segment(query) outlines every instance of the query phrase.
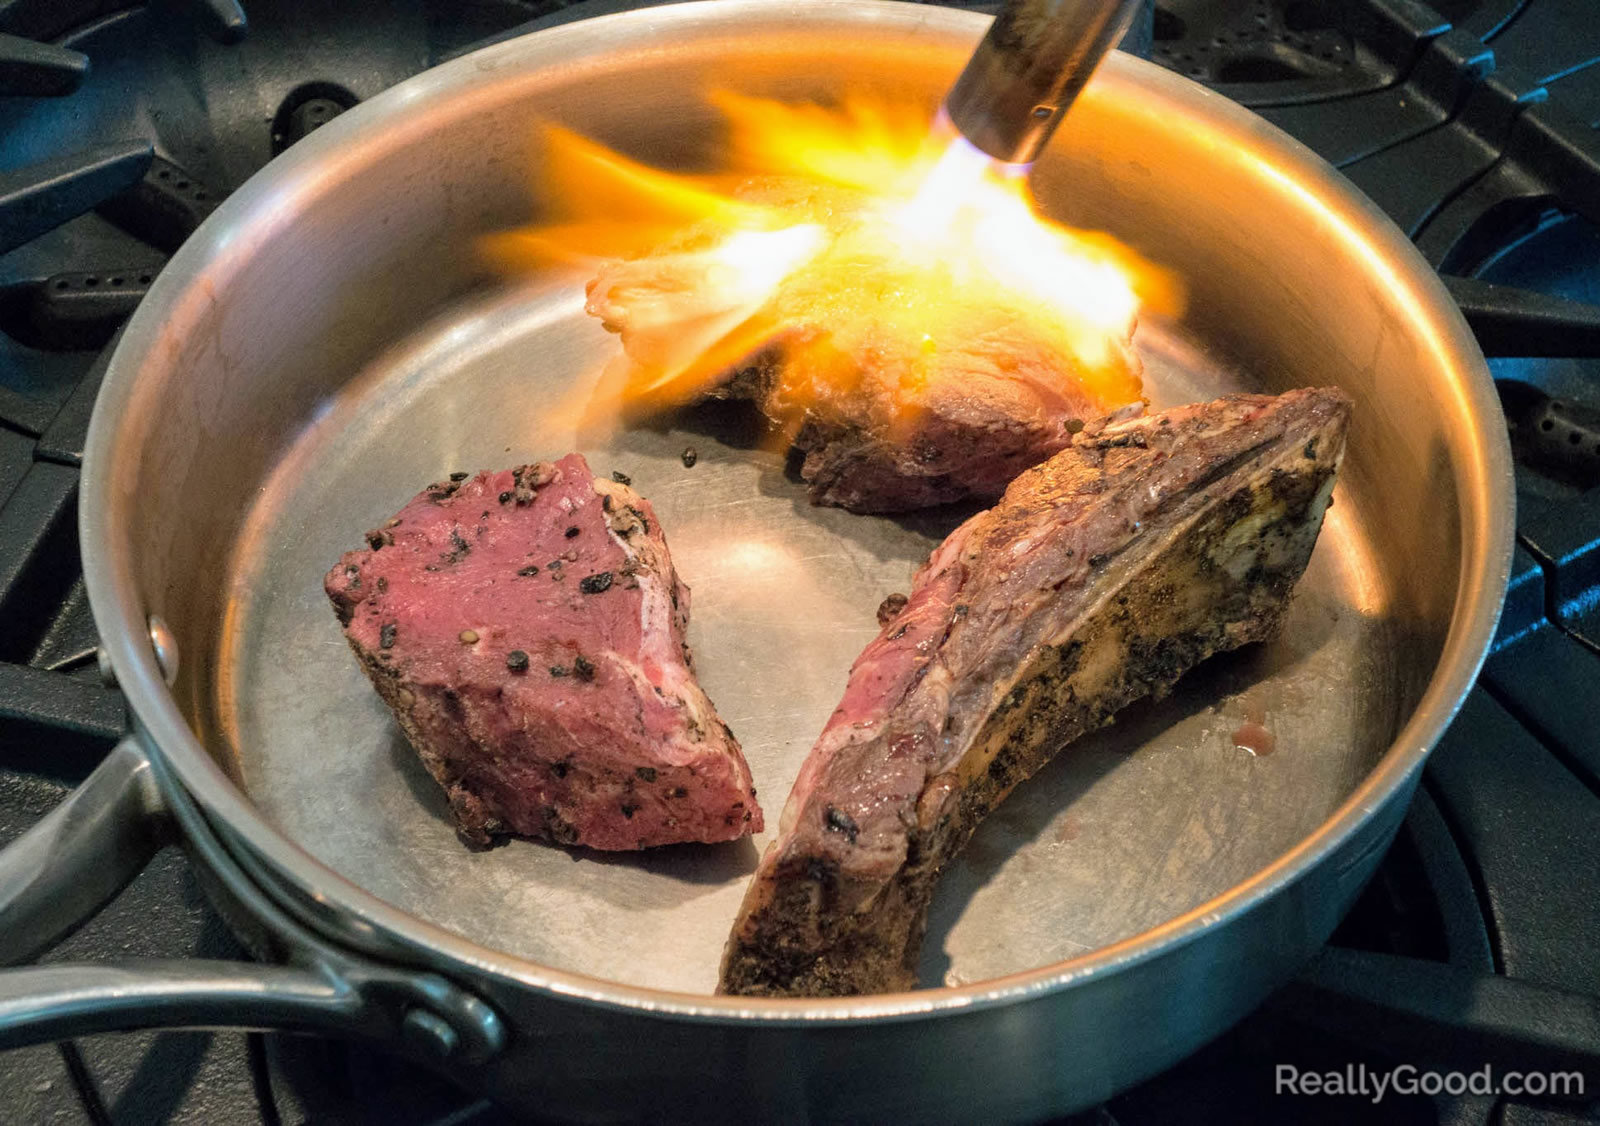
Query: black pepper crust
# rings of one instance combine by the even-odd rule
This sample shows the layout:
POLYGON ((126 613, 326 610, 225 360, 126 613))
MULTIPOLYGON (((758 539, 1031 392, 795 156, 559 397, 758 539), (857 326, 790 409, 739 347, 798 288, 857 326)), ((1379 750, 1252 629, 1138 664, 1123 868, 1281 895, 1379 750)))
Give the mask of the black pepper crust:
POLYGON ((880 603, 876 616, 880 627, 886 625, 896 617, 907 605, 908 599, 905 594, 896 592, 889 595, 880 603))
MULTIPOLYGON (((906 863, 884 884, 851 874, 836 853, 805 851, 780 858, 769 899, 740 919, 725 951, 720 992, 758 996, 827 996, 914 988, 928 905, 941 870, 963 847, 979 823, 1012 789, 1078 736, 1108 723, 1121 708, 1144 696, 1163 696, 1186 671, 1214 654, 1270 638, 1280 631, 1294 586, 1310 554, 1321 512, 1316 506, 1336 468, 1331 459, 1314 465, 1282 465, 1257 475, 1203 509, 1191 528, 1157 553, 1123 567, 1118 555, 1100 560, 1109 568, 1089 581, 1122 584, 1106 609, 1083 620, 1070 636, 1037 647, 988 714, 956 768, 925 783, 906 831, 906 863), (1228 535, 1258 512, 1269 516, 1246 544, 1229 541, 1228 535), (1241 576, 1216 561, 1244 552, 1258 562, 1241 576)), ((847 829, 856 819, 829 804, 820 810, 825 838, 856 846, 847 829)), ((965 617, 965 604, 952 609, 952 621, 965 617)))
MULTIPOLYGON (((482 792, 481 783, 459 775, 461 767, 433 744, 438 732, 419 729, 418 722, 462 725, 477 699, 463 688, 442 687, 408 679, 406 658, 400 656, 398 622, 378 619, 385 609, 374 593, 386 593, 388 583, 381 575, 373 581, 361 562, 371 558, 366 551, 349 552, 324 578, 324 587, 343 626, 351 625, 359 609, 365 629, 377 628, 376 644, 370 633, 364 646, 346 631, 345 638, 426 767, 446 793, 461 840, 474 849, 492 847, 514 836, 545 838, 558 844, 577 844, 579 834, 562 788, 543 798, 552 804, 507 814, 526 821, 530 813, 543 820, 535 828, 521 823, 515 830, 485 803, 494 799, 482 792)), ((442 550, 410 543, 400 550, 418 558, 390 556, 391 565, 416 566, 427 572, 443 572, 482 545, 495 493, 484 496, 486 507, 476 519, 457 511, 440 521, 449 539, 442 550)), ((649 564, 631 560, 619 568, 622 584, 611 570, 583 576, 581 526, 556 524, 573 543, 546 567, 556 580, 572 569, 583 594, 600 594, 628 582, 637 590, 637 575, 652 573, 649 564)), ((494 629, 483 635, 468 626, 456 634, 462 646, 476 646, 481 658, 501 662, 513 677, 536 673, 535 656, 524 649, 505 649, 503 636, 494 629)), ((498 493, 499 504, 526 503, 550 480, 554 466, 543 463, 511 471, 517 487, 498 493)), ((644 804, 632 799, 617 807, 625 819, 651 822, 633 830, 641 835, 634 841, 596 847, 641 848, 660 842, 654 816, 637 817, 644 804)), ((548 675, 590 682, 604 679, 596 661, 581 654, 572 657, 570 666, 548 665, 548 675)), ((456 496, 469 475, 459 472, 425 490, 418 500, 440 503, 456 496)), ((641 794, 661 780, 655 767, 637 767, 614 780, 641 794)), ((403 521, 398 516, 364 535, 368 552, 392 547, 396 541, 391 531, 403 521)), ((566 761, 539 764, 554 785, 575 769, 566 761)), ((627 491, 602 495, 602 509, 615 519, 627 491)), ((543 568, 536 563, 508 563, 519 578, 537 576, 543 568)), ((738 801, 729 817, 751 821, 753 814, 738 801)), ((635 509, 633 531, 649 527, 642 511, 635 509)), ((669 832, 680 825, 678 817, 665 819, 669 832)), ((679 799, 687 795, 683 786, 672 789, 679 799)), ((585 768, 578 768, 580 785, 586 777, 585 768)), ((664 785, 657 797, 670 797, 664 785)), ((699 817, 697 810, 682 815, 699 817)))
POLYGON ((856 821, 846 813, 830 805, 825 810, 825 826, 827 830, 843 834, 852 845, 857 843, 859 829, 856 821))

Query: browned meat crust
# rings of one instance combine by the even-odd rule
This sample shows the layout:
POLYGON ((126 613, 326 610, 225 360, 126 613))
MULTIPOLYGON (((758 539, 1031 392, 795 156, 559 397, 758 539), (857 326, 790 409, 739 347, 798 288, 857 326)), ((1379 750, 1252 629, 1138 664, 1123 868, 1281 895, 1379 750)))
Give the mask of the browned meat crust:
MULTIPOLYGON (((800 472, 814 502, 862 512, 900 512, 967 499, 997 499, 1016 475, 1064 448, 1083 420, 1141 401, 1132 320, 1106 337, 1098 379, 1068 345, 1069 336, 1038 301, 991 287, 949 283, 915 272, 876 243, 852 241, 844 217, 863 206, 857 195, 839 191, 819 193, 791 183, 748 188, 745 198, 786 200, 799 192, 810 209, 846 231, 824 256, 837 255, 832 269, 802 270, 783 284, 772 300, 735 335, 746 345, 722 359, 728 366, 686 396, 748 399, 790 433, 804 457, 800 472)), ((714 258, 701 252, 709 231, 697 228, 648 257, 606 264, 588 286, 588 311, 621 337, 625 353, 648 369, 650 357, 672 349, 694 327, 727 313, 714 258)))
POLYGON ((445 791, 462 838, 478 847, 510 834, 602 849, 635 849, 676 842, 733 840, 762 828, 761 813, 739 745, 695 680, 684 635, 689 616, 689 589, 677 576, 655 513, 647 501, 620 481, 595 479, 582 457, 573 453, 560 461, 467 475, 431 486, 329 571, 324 584, 353 650, 427 768, 445 791))
POLYGON ((1231 398, 1146 418, 1088 427, 1069 448, 1016 480, 999 505, 965 523, 940 546, 916 578, 911 595, 854 665, 844 699, 808 758, 751 886, 725 952, 722 991, 755 995, 836 995, 912 988, 929 901, 940 871, 1005 795, 1073 739, 1104 724, 1133 699, 1165 693, 1186 671, 1213 654, 1273 636, 1311 553, 1342 453, 1350 403, 1336 390, 1231 398))

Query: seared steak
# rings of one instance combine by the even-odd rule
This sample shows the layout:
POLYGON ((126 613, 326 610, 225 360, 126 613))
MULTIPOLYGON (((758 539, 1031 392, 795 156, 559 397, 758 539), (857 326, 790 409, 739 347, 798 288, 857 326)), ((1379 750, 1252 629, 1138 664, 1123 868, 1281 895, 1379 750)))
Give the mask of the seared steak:
POLYGON ((620 336, 624 351, 643 375, 640 382, 673 388, 660 402, 675 403, 706 396, 749 399, 782 428, 805 455, 801 471, 813 501, 861 512, 898 512, 970 498, 997 499, 1015 475, 1062 449, 1081 422, 1140 400, 1139 361, 1131 346, 1134 322, 1089 331, 1038 299, 943 266, 909 259, 877 226, 851 221, 868 204, 858 194, 785 183, 748 186, 740 198, 765 203, 780 199, 788 209, 813 215, 822 245, 754 309, 739 273, 698 227, 651 256, 608 263, 588 285, 587 311, 620 336), (715 358, 687 382, 660 377, 689 364, 695 354, 715 358), (1095 364, 1087 365, 1074 347, 1090 347, 1095 364))
POLYGON ((676 575, 658 522, 649 503, 624 484, 594 478, 580 454, 557 461, 454 477, 425 490, 328 573, 324 585, 362 667, 445 792, 464 840, 482 846, 508 833, 600 849, 635 849, 676 842, 732 840, 762 829, 762 816, 740 748, 693 677, 685 638, 690 592, 676 575))
POLYGON ((995 500, 1018 474, 1064 448, 1084 420, 1103 413, 1104 407, 1072 386, 1070 360, 1015 325, 970 343, 956 341, 931 372, 914 381, 878 354, 874 362, 861 364, 852 388, 819 396, 799 412, 797 428, 778 388, 776 369, 792 361, 784 350, 770 350, 742 367, 711 396, 750 399, 775 422, 794 428, 793 444, 805 455, 799 469, 813 503, 864 513, 904 512, 968 499, 995 500))
POLYGON ((883 631, 856 660, 842 701, 806 761, 782 815, 780 835, 760 862, 725 953, 721 990, 755 995, 832 995, 912 988, 926 916, 937 875, 991 809, 1062 747, 1139 697, 1162 694, 1205 657, 1272 636, 1313 548, 1341 457, 1350 404, 1338 390, 1305 390, 1278 396, 1237 396, 1141 418, 1090 424, 1052 459, 1016 478, 997 506, 968 520, 944 541, 917 575, 908 599, 885 602, 883 631))

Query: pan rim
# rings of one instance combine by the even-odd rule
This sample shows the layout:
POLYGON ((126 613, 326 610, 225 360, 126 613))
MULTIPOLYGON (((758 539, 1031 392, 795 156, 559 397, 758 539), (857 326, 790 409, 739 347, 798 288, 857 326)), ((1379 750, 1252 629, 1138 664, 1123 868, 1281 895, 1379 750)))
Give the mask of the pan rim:
POLYGON ((438 969, 473 969, 552 996, 676 1019, 810 1026, 909 1019, 968 1011, 1047 995, 1172 952, 1282 891, 1334 852, 1411 781, 1475 681, 1497 626, 1513 548, 1514 524, 1510 451, 1487 366, 1442 283, 1393 223, 1320 157, 1242 107, 1154 64, 1115 54, 1098 80, 1154 93, 1202 127, 1248 137, 1269 150, 1291 186, 1367 253, 1388 292, 1401 301, 1437 365, 1455 371, 1455 427, 1477 452, 1453 464, 1459 482, 1462 560, 1451 624, 1427 687, 1406 723, 1372 770, 1323 824, 1269 865, 1205 903, 1136 935, 1076 957, 974 984, 864 997, 797 999, 708 996, 630 986, 555 968, 494 950, 394 907, 322 864, 273 827, 208 754, 183 717, 146 641, 145 613, 128 552, 115 550, 132 532, 112 474, 129 404, 166 316, 188 290, 187 275, 226 249, 228 221, 262 196, 302 188, 325 156, 353 149, 400 106, 447 98, 501 75, 572 62, 575 50, 600 51, 639 44, 666 28, 755 31, 805 18, 824 25, 890 24, 911 32, 978 37, 989 20, 980 14, 886 0, 811 0, 803 5, 774 5, 768 0, 701 0, 587 19, 485 48, 413 77, 343 115, 251 177, 179 251, 134 315, 112 357, 94 411, 84 457, 79 519, 86 587, 104 649, 143 733, 235 849, 244 849, 269 868, 275 892, 328 904, 350 923, 341 940, 393 957, 397 949, 438 969))

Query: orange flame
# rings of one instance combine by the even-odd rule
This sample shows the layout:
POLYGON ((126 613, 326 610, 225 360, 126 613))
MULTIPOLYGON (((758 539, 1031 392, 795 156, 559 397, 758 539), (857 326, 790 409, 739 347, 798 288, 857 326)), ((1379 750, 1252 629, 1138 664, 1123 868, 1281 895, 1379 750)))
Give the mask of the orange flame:
POLYGON ((898 410, 911 412, 931 382, 996 364, 1047 397, 1109 411, 1140 398, 1139 364, 1129 341, 1140 310, 1176 314, 1183 298, 1177 281, 1106 234, 1070 229, 1039 214, 1021 177, 1007 174, 964 142, 930 127, 923 107, 853 100, 836 109, 718 93, 711 100, 729 123, 722 170, 693 176, 651 168, 559 127, 546 127, 540 190, 547 212, 541 226, 489 236, 482 245, 490 261, 513 273, 560 263, 591 266, 588 309, 621 336, 626 356, 617 405, 655 408, 693 401, 759 353, 781 351, 780 377, 765 407, 792 425, 834 395, 857 390, 867 368, 898 410))

